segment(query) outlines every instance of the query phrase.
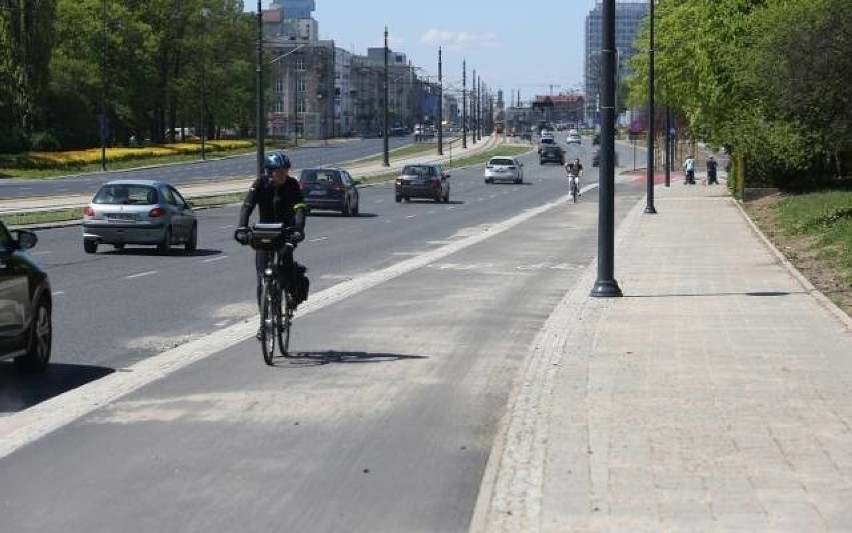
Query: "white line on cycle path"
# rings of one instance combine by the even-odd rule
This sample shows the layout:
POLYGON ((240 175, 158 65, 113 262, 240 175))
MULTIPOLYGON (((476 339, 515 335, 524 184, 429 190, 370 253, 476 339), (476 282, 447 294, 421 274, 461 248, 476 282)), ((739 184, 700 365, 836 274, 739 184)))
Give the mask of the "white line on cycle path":
MULTIPOLYGON (((257 318, 253 317, 246 320, 115 372, 102 378, 40 403, 19 413, 0 419, 0 459, 58 429, 125 395, 194 363, 203 360, 255 335, 257 318)), ((561 199, 525 211, 511 218, 490 226, 478 233, 387 267, 332 286, 312 296, 296 313, 296 318, 319 310, 373 287, 425 266, 497 235, 566 202, 561 199)), ((592 184, 583 190, 596 188, 598 184, 592 184)))

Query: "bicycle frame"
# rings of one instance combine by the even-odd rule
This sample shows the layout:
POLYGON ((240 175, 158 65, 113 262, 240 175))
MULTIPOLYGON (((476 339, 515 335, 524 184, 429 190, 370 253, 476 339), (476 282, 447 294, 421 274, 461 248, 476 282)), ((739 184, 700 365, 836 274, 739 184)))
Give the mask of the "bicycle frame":
POLYGON ((296 244, 287 240, 281 225, 264 225, 258 224, 253 229, 258 233, 252 238, 252 248, 267 252, 266 264, 261 281, 260 320, 260 331, 259 338, 262 348, 264 360, 267 365, 273 365, 276 339, 281 353, 284 357, 288 355, 290 331, 294 309, 293 301, 288 282, 282 275, 286 270, 280 269, 282 265, 285 269, 294 267, 293 251, 296 244))

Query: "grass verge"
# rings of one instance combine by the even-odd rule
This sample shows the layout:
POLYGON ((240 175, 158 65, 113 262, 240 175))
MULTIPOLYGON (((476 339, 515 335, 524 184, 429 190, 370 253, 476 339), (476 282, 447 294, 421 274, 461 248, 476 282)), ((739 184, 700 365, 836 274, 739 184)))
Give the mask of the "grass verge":
POLYGON ((764 233, 812 284, 852 317, 852 191, 826 191, 790 196, 774 195, 745 203, 746 210, 764 233))

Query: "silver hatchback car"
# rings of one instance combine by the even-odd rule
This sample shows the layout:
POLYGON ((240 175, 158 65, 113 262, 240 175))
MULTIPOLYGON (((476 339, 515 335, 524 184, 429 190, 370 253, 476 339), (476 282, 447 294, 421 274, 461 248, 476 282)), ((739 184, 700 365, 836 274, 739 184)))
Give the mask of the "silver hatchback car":
POLYGON ((84 211, 82 225, 83 245, 85 253, 96 254, 99 244, 108 244, 119 250, 127 244, 156 245, 159 252, 168 253, 173 244, 183 244, 186 250, 195 250, 197 246, 198 230, 197 218, 191 206, 173 186, 167 183, 153 180, 114 180, 102 185, 84 211))

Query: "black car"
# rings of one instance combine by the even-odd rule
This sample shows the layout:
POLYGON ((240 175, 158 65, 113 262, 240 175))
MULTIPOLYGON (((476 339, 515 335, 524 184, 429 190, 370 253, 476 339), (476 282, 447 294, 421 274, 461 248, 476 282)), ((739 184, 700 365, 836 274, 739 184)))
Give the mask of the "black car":
POLYGON ((548 145, 542 147, 540 154, 540 164, 542 165, 546 163, 558 163, 561 165, 565 165, 565 152, 559 145, 548 145))
POLYGON ((440 164, 414 164, 405 166, 395 182, 395 202, 408 201, 412 198, 423 198, 432 199, 437 202, 449 202, 450 188, 448 180, 450 174, 446 173, 440 164))
POLYGON ((297 178, 303 193, 308 210, 331 210, 340 211, 343 216, 358 215, 359 211, 359 194, 356 186, 361 182, 353 179, 346 170, 335 168, 309 168, 301 170, 297 178))
POLYGON ((0 359, 12 358, 19 368, 31 371, 43 371, 47 366, 50 358, 52 338, 52 294, 47 274, 26 251, 36 245, 38 239, 35 233, 25 230, 10 231, 0 221, 0 359))

